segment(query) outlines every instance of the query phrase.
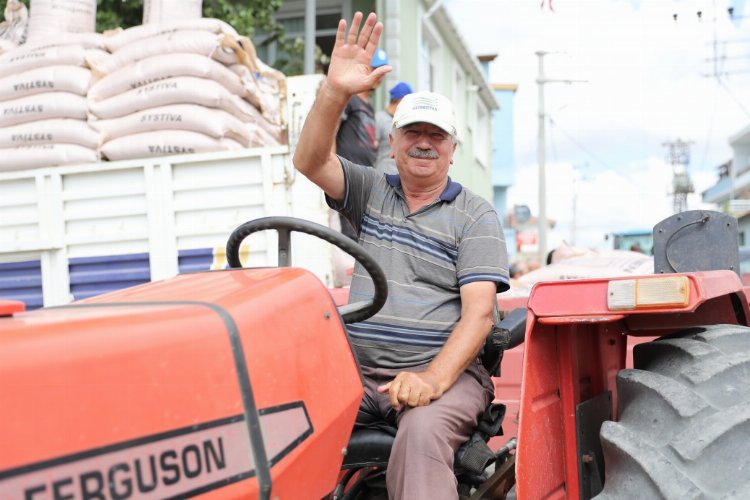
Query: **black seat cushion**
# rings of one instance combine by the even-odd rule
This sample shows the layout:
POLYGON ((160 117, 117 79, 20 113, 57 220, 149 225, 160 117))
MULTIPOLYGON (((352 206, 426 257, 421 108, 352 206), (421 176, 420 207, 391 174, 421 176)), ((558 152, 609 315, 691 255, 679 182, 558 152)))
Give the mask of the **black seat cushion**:
POLYGON ((383 467, 387 466, 391 450, 395 437, 395 428, 393 433, 384 430, 376 429, 364 429, 353 432, 347 448, 347 453, 344 459, 342 469, 349 469, 374 466, 383 467))

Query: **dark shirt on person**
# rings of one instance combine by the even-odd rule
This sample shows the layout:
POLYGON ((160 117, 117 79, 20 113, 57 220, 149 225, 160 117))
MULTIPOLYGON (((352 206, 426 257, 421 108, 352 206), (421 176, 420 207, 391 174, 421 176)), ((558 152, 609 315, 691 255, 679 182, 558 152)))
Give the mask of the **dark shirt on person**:
POLYGON ((376 136, 376 123, 373 109, 370 103, 357 96, 353 96, 348 102, 342 115, 336 139, 336 153, 354 163, 370 167, 374 166, 377 158, 378 146, 376 136))

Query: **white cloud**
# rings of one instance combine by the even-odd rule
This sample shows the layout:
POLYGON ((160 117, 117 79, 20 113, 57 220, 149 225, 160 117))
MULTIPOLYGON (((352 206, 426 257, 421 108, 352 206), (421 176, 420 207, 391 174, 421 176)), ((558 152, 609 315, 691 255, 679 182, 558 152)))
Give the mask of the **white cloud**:
MULTIPOLYGON (((556 221, 556 228, 550 233, 549 242, 551 248, 563 241, 583 247, 600 248, 606 246, 604 234, 618 231, 650 228, 659 220, 669 215, 672 203, 669 194, 671 179, 671 168, 660 161, 653 161, 646 165, 629 165, 626 173, 613 170, 592 171, 586 168, 575 169, 568 163, 547 165, 547 215, 556 221)), ((538 208, 537 165, 530 165, 518 171, 517 182, 508 195, 511 203, 528 204, 535 214, 538 208)))
MULTIPOLYGON (((545 73, 548 78, 585 79, 587 83, 545 85, 545 105, 554 123, 547 127, 547 215, 559 221, 549 243, 571 238, 574 169, 579 172, 576 184, 576 244, 605 247, 604 234, 613 231, 648 228, 672 213, 671 166, 666 164, 663 143, 679 138, 692 142, 690 172, 697 193, 688 197, 688 209, 707 208, 700 202, 700 192, 716 182, 716 167, 732 156, 726 139, 750 122, 750 74, 732 76, 728 82, 729 93, 712 78, 702 76, 712 72, 714 25, 718 40, 750 39, 750 19, 738 29, 726 17, 727 0, 656 1, 596 0, 554 0, 555 12, 540 8, 540 1, 518 0, 447 0, 447 6, 474 54, 498 53, 498 58, 490 65, 490 82, 520 84, 514 100, 516 182, 509 194, 510 201, 529 205, 535 213, 538 205, 536 174, 537 122, 537 50, 556 51, 545 57, 545 73)), ((750 70, 750 58, 730 58, 750 52, 750 44, 719 44, 717 53, 728 55, 719 70, 750 70)))

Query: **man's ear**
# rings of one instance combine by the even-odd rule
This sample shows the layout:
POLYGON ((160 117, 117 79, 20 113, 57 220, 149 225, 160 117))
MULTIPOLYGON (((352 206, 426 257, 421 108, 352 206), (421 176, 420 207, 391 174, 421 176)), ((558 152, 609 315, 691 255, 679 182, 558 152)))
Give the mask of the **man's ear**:
POLYGON ((390 154, 390 158, 395 159, 395 154, 393 150, 393 145, 394 139, 392 134, 390 132, 389 134, 390 154))

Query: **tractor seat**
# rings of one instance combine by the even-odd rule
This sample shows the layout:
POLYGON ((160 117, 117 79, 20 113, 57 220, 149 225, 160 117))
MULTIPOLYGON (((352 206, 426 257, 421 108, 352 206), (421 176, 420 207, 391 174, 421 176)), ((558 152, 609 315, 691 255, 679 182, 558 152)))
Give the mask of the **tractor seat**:
POLYGON ((358 469, 364 467, 386 467, 389 459, 391 450, 395 438, 396 428, 384 424, 375 428, 370 428, 354 431, 351 436, 347 448, 347 453, 343 459, 342 469, 358 469))
MULTIPOLYGON (((396 429, 385 422, 379 422, 373 426, 356 430, 351 434, 338 483, 329 499, 348 499, 361 498, 360 494, 365 493, 364 498, 381 499, 387 498, 386 489, 386 481, 387 467, 395 437, 396 429)), ((502 404, 491 403, 481 417, 478 425, 471 437, 456 452, 454 463, 454 472, 457 478, 459 490, 468 487, 477 487, 488 478, 485 471, 489 465, 500 459, 504 460, 512 447, 505 446, 506 455, 493 452, 487 445, 488 438, 503 434, 501 425, 506 407, 502 404)))
MULTIPOLYGON (((355 430, 351 435, 341 469, 358 469, 364 467, 386 467, 397 430, 385 422, 380 422, 363 429, 355 430)), ((492 437, 502 435, 502 423, 505 413, 505 405, 498 403, 491 403, 480 417, 477 427, 467 442, 459 448, 456 454, 456 467, 466 469, 480 474, 495 457, 486 443, 492 437)))

